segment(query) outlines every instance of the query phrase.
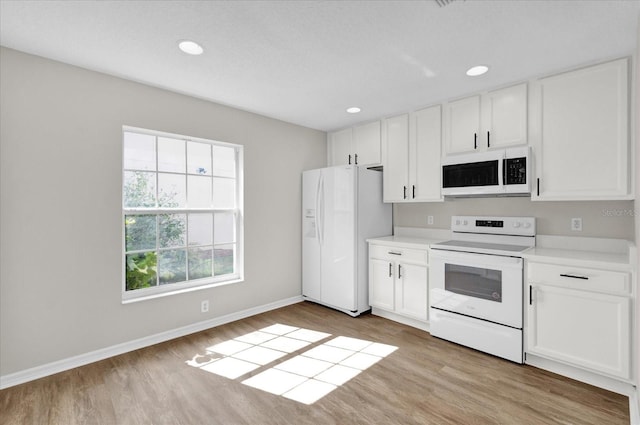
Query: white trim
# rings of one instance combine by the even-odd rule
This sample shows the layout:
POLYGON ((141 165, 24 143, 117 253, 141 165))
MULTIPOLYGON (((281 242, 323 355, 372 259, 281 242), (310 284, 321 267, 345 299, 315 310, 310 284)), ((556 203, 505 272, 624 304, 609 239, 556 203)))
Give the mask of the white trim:
POLYGON ((632 425, 640 425, 640 392, 636 386, 633 392, 634 394, 629 395, 630 423, 632 425))
POLYGON ((373 306, 371 314, 377 316, 381 317, 409 326, 428 332, 430 332, 429 323, 416 319, 408 317, 374 307, 373 306))
POLYGON ((88 364, 111 357, 198 332, 225 324, 303 301, 301 295, 262 305, 182 327, 93 351, 42 365, 10 374, 0 376, 0 390, 88 364))
POLYGON ((582 382, 613 392, 634 398, 636 389, 632 383, 602 375, 555 361, 539 356, 530 353, 526 353, 526 357, 525 364, 545 370, 582 382))

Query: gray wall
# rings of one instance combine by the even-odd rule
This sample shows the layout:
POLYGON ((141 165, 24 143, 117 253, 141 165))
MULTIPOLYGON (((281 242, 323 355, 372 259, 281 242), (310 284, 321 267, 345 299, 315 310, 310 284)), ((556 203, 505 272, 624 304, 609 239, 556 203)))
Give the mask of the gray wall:
POLYGON ((300 219, 301 171, 326 165, 325 133, 45 59, 2 48, 0 52, 0 250, 0 376, 234 312, 299 295, 301 291, 300 219), (133 126, 245 145, 245 282, 125 305, 121 301, 121 125, 133 126), (200 300, 210 299, 210 313, 200 314, 200 300))
POLYGON ((532 202, 529 198, 458 198, 439 203, 394 204, 394 226, 403 226, 442 229, 449 229, 451 216, 456 215, 536 216, 537 234, 617 238, 634 240, 634 201, 554 202, 532 202), (581 217, 583 221, 583 232, 570 231, 570 218, 581 217), (427 215, 434 215, 434 225, 427 225, 427 215))

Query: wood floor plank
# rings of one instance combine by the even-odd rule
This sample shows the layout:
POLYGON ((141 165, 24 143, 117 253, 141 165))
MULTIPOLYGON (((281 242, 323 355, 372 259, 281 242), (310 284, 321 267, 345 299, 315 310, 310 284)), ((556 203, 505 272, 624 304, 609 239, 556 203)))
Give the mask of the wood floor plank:
POLYGON ((0 391, 0 424, 209 424, 213 425, 352 424, 400 424, 404 425, 447 424, 569 424, 602 425, 629 424, 628 398, 535 368, 516 364, 430 336, 428 333, 371 315, 354 318, 312 303, 299 303, 58 374, 0 391), (308 405, 244 385, 243 381, 339 336, 344 336, 396 346, 395 351, 312 404, 308 405), (230 379, 187 364, 197 355, 207 355, 207 348, 277 323, 328 333, 330 337, 262 366, 236 379, 230 379))

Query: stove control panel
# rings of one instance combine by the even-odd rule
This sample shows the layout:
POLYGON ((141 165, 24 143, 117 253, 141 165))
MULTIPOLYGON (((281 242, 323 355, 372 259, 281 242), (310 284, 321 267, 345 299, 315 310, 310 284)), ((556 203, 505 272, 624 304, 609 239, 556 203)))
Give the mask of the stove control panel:
POLYGON ((535 236, 535 217, 496 217, 474 216, 452 216, 451 230, 455 232, 476 233, 527 236, 535 236))

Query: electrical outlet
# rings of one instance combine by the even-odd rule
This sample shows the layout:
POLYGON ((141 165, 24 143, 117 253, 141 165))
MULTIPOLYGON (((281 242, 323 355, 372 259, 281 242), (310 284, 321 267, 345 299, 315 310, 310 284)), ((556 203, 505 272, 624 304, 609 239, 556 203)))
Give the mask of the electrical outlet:
POLYGON ((427 218, 427 224, 429 225, 433 225, 434 223, 434 216, 430 215, 427 218))
POLYGON ((205 313, 209 311, 209 302, 208 300, 204 300, 202 301, 201 302, 201 313, 205 313))
POLYGON ((572 218, 571 221, 571 230, 574 231, 582 231, 582 218, 572 218))

